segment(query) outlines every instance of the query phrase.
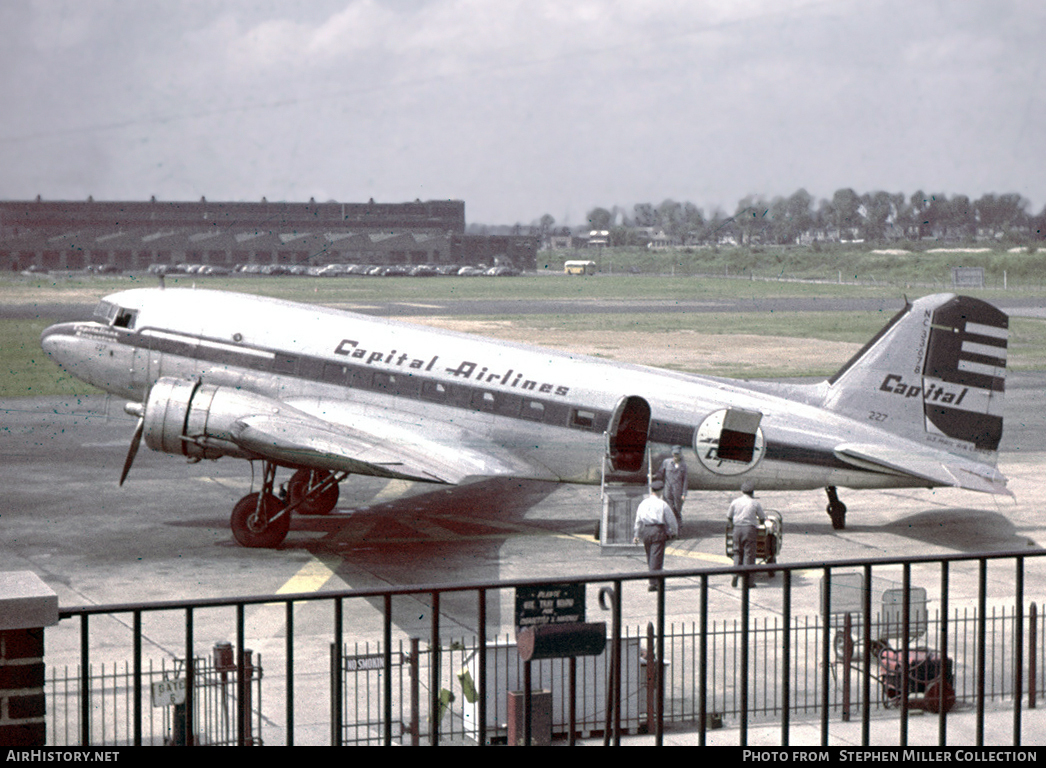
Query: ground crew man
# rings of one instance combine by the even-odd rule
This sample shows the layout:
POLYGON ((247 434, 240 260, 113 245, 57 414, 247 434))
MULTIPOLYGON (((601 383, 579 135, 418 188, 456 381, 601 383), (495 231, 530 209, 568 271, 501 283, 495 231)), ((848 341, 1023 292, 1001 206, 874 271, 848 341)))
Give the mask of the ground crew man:
POLYGON ((681 532, 682 526, 682 508, 685 500, 688 487, 687 467, 682 458, 682 447, 677 445, 672 450, 672 457, 663 461, 656 475, 657 479, 664 482, 664 499, 672 509, 677 523, 677 527, 681 532))
MULTIPOLYGON (((672 509, 662 498, 664 483, 658 479, 651 482, 651 495, 641 502, 637 510, 634 528, 634 543, 643 542, 649 571, 658 571, 663 569, 666 542, 678 535, 678 527, 672 509)), ((650 579, 648 591, 657 591, 657 580, 650 579)))
MULTIPOLYGON (((765 521, 765 514, 761 505, 754 497, 755 484, 748 479, 741 487, 742 495, 731 503, 728 513, 728 520, 733 524, 733 556, 735 565, 747 565, 754 564, 758 539, 758 525, 765 521)), ((735 574, 732 580, 732 586, 737 587, 739 577, 735 574)))

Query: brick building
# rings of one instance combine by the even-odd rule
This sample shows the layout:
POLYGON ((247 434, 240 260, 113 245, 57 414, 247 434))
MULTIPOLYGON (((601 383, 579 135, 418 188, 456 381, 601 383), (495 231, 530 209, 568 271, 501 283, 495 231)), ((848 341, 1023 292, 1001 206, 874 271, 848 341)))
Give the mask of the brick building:
POLYGON ((535 269, 537 244, 535 238, 466 236, 464 202, 452 200, 405 203, 300 203, 172 202, 47 202, 39 200, 28 202, 0 202, 0 270, 46 269, 53 270, 113 269, 123 271, 145 270, 152 265, 200 264, 232 268, 240 264, 318 266, 332 263, 395 264, 511 263, 523 269, 535 269))

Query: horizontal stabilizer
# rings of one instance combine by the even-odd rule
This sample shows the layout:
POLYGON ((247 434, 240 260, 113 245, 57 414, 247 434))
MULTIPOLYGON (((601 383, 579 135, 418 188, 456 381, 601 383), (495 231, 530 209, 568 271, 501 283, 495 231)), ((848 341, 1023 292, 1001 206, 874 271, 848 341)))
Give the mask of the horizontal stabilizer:
POLYGON ((957 456, 911 447, 891 447, 883 445, 842 444, 836 447, 834 453, 841 460, 863 469, 926 480, 928 486, 945 486, 990 493, 1013 495, 1006 487, 1007 480, 997 469, 989 465, 964 459, 957 456))

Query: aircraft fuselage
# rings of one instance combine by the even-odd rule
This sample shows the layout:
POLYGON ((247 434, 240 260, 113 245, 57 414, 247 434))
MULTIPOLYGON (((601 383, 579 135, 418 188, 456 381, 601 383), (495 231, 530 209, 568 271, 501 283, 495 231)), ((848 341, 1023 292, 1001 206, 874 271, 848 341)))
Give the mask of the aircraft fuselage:
MULTIPOLYGON (((578 483, 600 483, 609 424, 622 398, 638 397, 649 403, 649 461, 655 469, 675 444, 684 447, 691 489, 738 489, 743 479, 755 478, 761 488, 804 489, 837 486, 860 488, 930 485, 905 475, 862 469, 839 459, 833 450, 842 440, 855 443, 899 442, 876 422, 874 412, 864 421, 816 407, 816 386, 790 388, 788 398, 749 388, 745 384, 579 356, 325 308, 237 294, 202 291, 142 289, 115 294, 106 300, 121 317, 52 326, 41 341, 48 353, 74 375, 113 394, 140 402, 159 378, 191 379, 261 395, 332 423, 351 426, 362 419, 393 432, 452 435, 463 442, 499 445, 523 461, 520 476, 578 483), (717 440, 726 410, 762 414, 748 450, 740 460, 719 458, 717 440)), ((638 471, 611 473, 615 478, 639 482, 647 476, 647 463, 638 471)))

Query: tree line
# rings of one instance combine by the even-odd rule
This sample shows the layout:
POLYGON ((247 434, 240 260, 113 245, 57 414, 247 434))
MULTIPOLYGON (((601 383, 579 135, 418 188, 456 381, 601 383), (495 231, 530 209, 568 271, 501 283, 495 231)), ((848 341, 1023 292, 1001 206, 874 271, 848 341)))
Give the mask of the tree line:
MULTIPOLYGON (((860 195, 850 188, 837 190, 831 198, 818 201, 803 188, 788 197, 778 196, 770 200, 754 195, 740 199, 732 216, 718 207, 708 215, 694 203, 666 200, 659 205, 640 203, 630 209, 596 207, 587 213, 587 228, 609 232, 610 245, 643 245, 649 240, 650 231, 662 231, 672 242, 686 246, 732 239, 741 244, 792 244, 822 240, 911 241, 929 238, 954 241, 1003 240, 1010 242, 1027 242, 1046 238, 1046 206, 1039 214, 1029 214, 1030 202, 1017 193, 985 194, 974 200, 965 195, 927 194, 920 190, 910 195, 877 191, 860 195)), ((547 214, 535 225, 542 237, 558 233, 553 217, 547 214)))

